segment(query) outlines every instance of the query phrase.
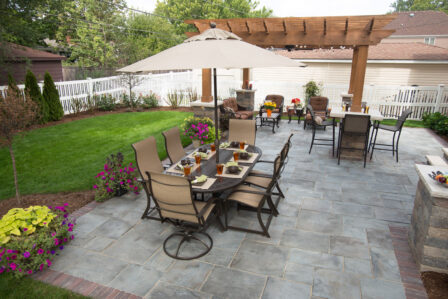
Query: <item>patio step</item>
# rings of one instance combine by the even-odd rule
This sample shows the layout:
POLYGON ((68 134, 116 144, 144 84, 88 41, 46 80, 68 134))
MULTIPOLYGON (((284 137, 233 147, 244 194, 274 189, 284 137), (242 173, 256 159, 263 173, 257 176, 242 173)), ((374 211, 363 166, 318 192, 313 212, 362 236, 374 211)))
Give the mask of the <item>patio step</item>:
POLYGON ((433 155, 426 155, 426 159, 428 164, 430 165, 441 166, 448 166, 448 163, 441 157, 433 155))
POLYGON ((448 148, 442 148, 442 150, 444 154, 444 157, 447 161, 448 159, 448 148))

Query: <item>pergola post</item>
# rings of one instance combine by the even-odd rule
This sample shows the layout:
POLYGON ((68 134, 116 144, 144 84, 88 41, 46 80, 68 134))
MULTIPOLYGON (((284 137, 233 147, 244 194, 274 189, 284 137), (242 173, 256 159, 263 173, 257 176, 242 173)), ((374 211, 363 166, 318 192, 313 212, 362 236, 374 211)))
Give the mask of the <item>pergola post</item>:
POLYGON ((212 88, 211 80, 211 69, 202 69, 202 93, 201 102, 210 102, 214 99, 213 98, 211 94, 211 86, 212 88))
POLYGON ((366 45, 358 46, 354 47, 352 66, 352 71, 350 80, 350 84, 349 93, 353 93, 353 100, 351 110, 355 112, 361 112, 361 103, 362 99, 365 76, 367 64, 368 48, 367 44, 366 45))
POLYGON ((243 68, 243 89, 247 89, 249 88, 248 83, 246 85, 246 82, 249 82, 250 78, 249 77, 249 68, 243 68))

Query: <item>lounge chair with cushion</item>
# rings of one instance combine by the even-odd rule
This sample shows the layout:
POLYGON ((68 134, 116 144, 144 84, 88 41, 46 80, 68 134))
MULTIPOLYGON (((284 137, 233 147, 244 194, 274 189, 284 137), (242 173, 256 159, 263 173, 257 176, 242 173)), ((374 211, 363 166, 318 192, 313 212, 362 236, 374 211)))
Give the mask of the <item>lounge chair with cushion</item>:
MULTIPOLYGON (((320 117, 322 120, 326 120, 328 116, 328 105, 329 101, 327 97, 315 96, 314 97, 310 97, 309 104, 313 109, 314 113, 316 117, 320 117)), ((311 116, 308 109, 306 115, 305 113, 304 129, 306 129, 306 126, 312 123, 311 116)))

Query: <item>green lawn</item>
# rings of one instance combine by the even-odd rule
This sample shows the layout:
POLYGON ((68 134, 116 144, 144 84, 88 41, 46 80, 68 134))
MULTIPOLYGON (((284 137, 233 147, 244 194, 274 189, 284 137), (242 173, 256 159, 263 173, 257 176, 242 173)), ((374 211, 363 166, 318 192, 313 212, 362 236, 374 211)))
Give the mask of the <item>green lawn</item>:
MULTIPOLYGON (((94 182, 95 176, 102 168, 108 155, 119 151, 123 153, 127 162, 134 162, 134 154, 131 144, 152 135, 156 138, 160 158, 164 159, 166 155, 162 132, 175 126, 180 126, 185 118, 191 115, 191 113, 172 111, 159 111, 155 112, 141 112, 112 114, 88 118, 71 122, 30 131, 22 138, 17 138, 14 143, 20 190, 21 194, 46 193, 54 193, 64 191, 77 191, 90 189, 94 182)), ((12 197, 15 195, 11 160, 7 148, 0 148, 0 155, 0 199, 12 197)), ((183 138, 184 145, 188 144, 189 140, 183 138)))
POLYGON ((44 298, 55 299, 64 298, 77 299, 88 298, 65 289, 54 286, 38 281, 32 279, 28 277, 21 279, 17 279, 8 274, 0 274, 0 290, 1 298, 13 299, 36 298, 44 298))

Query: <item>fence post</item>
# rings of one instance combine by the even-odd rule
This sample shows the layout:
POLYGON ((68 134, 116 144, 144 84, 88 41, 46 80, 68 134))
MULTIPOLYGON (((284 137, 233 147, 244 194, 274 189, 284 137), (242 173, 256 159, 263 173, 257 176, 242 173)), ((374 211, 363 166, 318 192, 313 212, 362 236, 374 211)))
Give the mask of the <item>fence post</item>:
POLYGON ((438 86, 436 100, 435 105, 434 112, 439 112, 440 108, 441 101, 444 88, 444 84, 439 84, 438 86))
POLYGON ((88 95, 90 98, 93 97, 93 79, 89 77, 87 77, 88 85, 88 95))

